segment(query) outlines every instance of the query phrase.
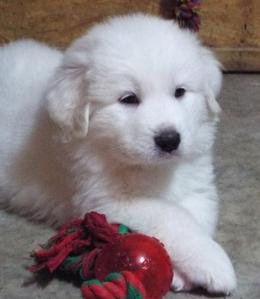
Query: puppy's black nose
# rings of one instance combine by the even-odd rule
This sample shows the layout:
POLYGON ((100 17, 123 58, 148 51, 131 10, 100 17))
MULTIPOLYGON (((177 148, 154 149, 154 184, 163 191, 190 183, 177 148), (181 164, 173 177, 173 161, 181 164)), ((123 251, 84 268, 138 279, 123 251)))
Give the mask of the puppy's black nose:
POLYGON ((156 135, 154 138, 155 143, 162 151, 170 153, 178 148, 179 145, 181 140, 180 135, 179 133, 174 130, 163 130, 165 131, 161 131, 160 134, 156 135))

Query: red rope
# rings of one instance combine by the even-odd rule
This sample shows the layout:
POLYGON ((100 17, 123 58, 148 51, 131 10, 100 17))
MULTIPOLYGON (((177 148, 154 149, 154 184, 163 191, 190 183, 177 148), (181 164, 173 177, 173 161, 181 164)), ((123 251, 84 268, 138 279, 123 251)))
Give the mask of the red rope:
POLYGON ((74 256, 79 256, 84 260, 82 272, 85 277, 89 278, 91 275, 91 271, 90 266, 92 266, 97 253, 100 250, 106 245, 122 235, 117 232, 118 225, 113 225, 108 223, 104 215, 94 212, 90 212, 83 218, 75 220, 61 227, 58 231, 56 235, 49 239, 48 244, 41 245, 42 249, 32 254, 37 263, 28 269, 32 272, 36 272, 45 269, 52 273, 65 262, 66 265, 66 259, 73 253, 74 256))
POLYGON ((94 266, 96 258, 103 247, 123 235, 118 232, 126 233, 127 228, 123 226, 109 224, 104 216, 95 212, 87 213, 84 218, 73 221, 61 227, 58 231, 56 235, 49 239, 48 244, 41 245, 42 249, 32 254, 37 263, 28 269, 32 272, 37 272, 43 269, 47 269, 51 273, 58 269, 68 273, 77 274, 83 281, 81 288, 83 296, 88 299, 146 299, 146 292, 144 286, 132 272, 126 271, 119 273, 112 273, 107 276, 103 282, 96 279, 92 279, 94 276, 94 266))

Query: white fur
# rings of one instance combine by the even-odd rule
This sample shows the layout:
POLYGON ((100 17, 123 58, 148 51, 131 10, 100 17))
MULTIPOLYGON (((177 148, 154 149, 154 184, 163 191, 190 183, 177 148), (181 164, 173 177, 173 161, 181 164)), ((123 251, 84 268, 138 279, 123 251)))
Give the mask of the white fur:
POLYGON ((205 287, 208 291, 229 293, 235 288, 236 280, 231 262, 224 251, 212 238, 217 218, 217 198, 212 161, 212 150, 219 107, 215 99, 220 91, 221 75, 218 63, 210 51, 201 46, 195 35, 179 28, 173 22, 139 14, 109 19, 106 23, 95 26, 89 33, 78 40, 63 54, 42 44, 28 40, 19 41, 0 47, 0 191, 9 207, 37 219, 43 219, 53 224, 60 224, 72 217, 82 215, 88 211, 95 210, 106 214, 110 221, 125 223, 133 229, 160 238, 167 248, 175 267, 173 286, 176 290, 185 290, 197 285, 205 287), (171 154, 163 154, 156 148, 153 138, 155 134, 165 128, 173 128, 181 134, 181 142, 179 148, 171 154), (135 92, 141 100, 140 105, 124 105, 117 100, 127 92, 135 92), (187 91, 183 98, 177 100, 173 95, 178 86, 184 87, 187 91))

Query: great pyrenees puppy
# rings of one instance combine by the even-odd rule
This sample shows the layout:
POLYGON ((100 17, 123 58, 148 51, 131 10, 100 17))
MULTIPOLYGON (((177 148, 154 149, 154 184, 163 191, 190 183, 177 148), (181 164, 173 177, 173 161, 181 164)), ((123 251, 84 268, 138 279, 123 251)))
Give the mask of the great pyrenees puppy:
POLYGON ((172 288, 179 291, 201 286, 212 292, 230 293, 236 287, 236 279, 232 265, 225 251, 212 239, 217 219, 217 198, 212 160, 212 150, 218 113, 220 109, 216 100, 221 86, 221 74, 218 63, 211 52, 202 46, 194 34, 178 27, 175 23, 152 16, 137 14, 112 18, 90 30, 87 34, 73 43, 64 53, 32 40, 22 40, 3 46, 0 50, 0 180, 1 200, 10 208, 35 219, 44 220, 53 225, 58 225, 72 218, 93 210, 106 214, 109 221, 125 223, 134 230, 157 237, 164 243, 171 257, 175 271, 172 288))

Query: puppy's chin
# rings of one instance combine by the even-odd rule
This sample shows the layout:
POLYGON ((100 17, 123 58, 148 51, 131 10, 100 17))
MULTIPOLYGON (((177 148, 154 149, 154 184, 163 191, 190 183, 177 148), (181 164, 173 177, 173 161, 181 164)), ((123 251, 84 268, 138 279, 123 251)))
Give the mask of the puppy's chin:
POLYGON ((119 162, 127 165, 152 166, 175 163, 179 160, 181 159, 181 152, 177 150, 171 153, 166 153, 154 150, 155 151, 147 152, 131 152, 123 151, 117 154, 117 159, 119 162))

